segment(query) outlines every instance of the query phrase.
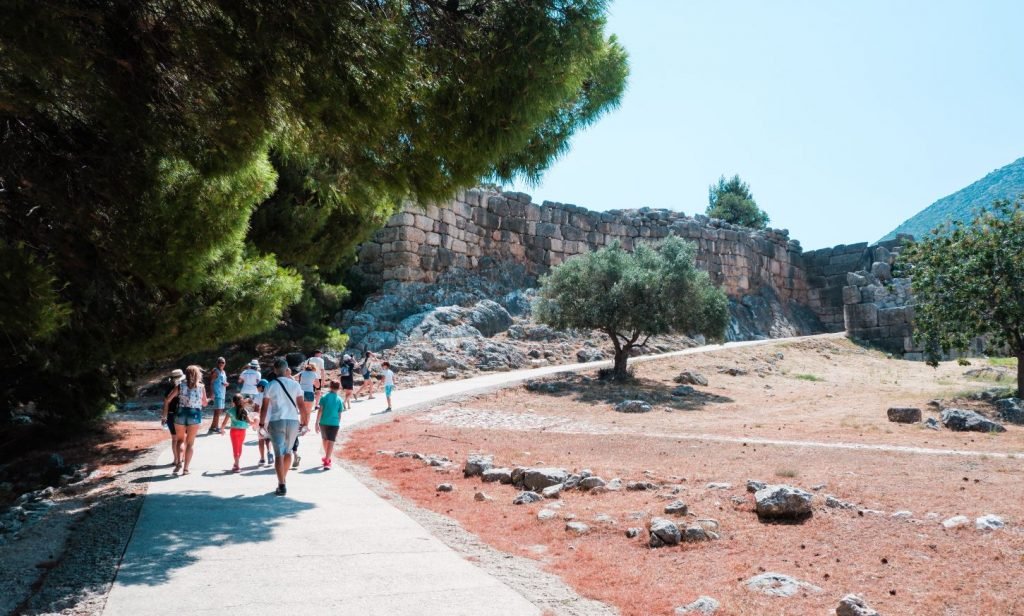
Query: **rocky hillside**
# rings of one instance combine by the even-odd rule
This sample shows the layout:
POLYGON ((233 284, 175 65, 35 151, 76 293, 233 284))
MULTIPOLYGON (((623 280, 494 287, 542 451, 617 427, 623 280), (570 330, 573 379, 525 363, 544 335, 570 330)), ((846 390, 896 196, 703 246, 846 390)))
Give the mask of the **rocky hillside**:
POLYGON ((896 238, 897 234, 909 234, 919 238, 931 230, 945 223, 953 221, 970 221, 978 209, 986 209, 997 199, 1013 199, 1024 193, 1024 157, 1008 165, 991 172, 981 179, 962 189, 935 202, 906 221, 878 241, 884 241, 896 238))

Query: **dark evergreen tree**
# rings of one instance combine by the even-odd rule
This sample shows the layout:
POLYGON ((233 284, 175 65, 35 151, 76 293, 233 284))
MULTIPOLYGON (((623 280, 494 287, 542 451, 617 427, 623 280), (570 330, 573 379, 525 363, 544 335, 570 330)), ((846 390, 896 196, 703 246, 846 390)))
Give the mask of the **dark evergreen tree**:
POLYGON ((769 221, 769 216, 758 207, 747 183, 743 182, 737 174, 728 180, 722 175, 716 185, 709 186, 709 204, 706 211, 707 216, 724 220, 730 223, 761 230, 766 227, 769 221))
POLYGON ((345 294, 338 281, 356 243, 384 221, 401 199, 438 200, 481 179, 536 178, 566 145, 572 133, 618 103, 626 73, 625 53, 604 31, 605 1, 298 0, 290 2, 40 0, 4 3, 0 12, 0 245, 3 351, 0 355, 0 406, 35 401, 40 413, 87 419, 113 399, 115 391, 138 363, 208 349, 273 328, 290 304, 309 322, 320 322, 345 294))

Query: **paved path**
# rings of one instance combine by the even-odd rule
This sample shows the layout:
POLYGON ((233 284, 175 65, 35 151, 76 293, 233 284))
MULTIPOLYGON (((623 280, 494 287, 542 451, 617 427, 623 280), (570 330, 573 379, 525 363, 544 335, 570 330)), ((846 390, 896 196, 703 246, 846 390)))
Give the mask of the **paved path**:
MULTIPOLYGON (((339 467, 327 472, 311 465, 320 459, 318 435, 311 431, 299 446, 305 462, 289 475, 287 498, 270 495, 276 484, 272 468, 254 466, 258 456, 253 438, 246 443, 241 474, 230 474, 230 444, 227 436, 201 436, 197 441, 191 476, 171 477, 171 451, 167 448, 156 463, 159 467, 148 479, 149 490, 103 612, 108 616, 150 614, 233 613, 299 616, 304 614, 403 615, 455 615, 530 616, 541 614, 538 608, 492 576, 469 563, 401 511, 379 497, 339 467)), ((500 373, 395 392, 396 408, 435 402, 447 397, 475 394, 528 379, 571 370, 589 370, 611 365, 607 361, 500 373)), ((346 425, 363 421, 384 408, 383 395, 360 403, 343 417, 346 425)), ((777 342, 773 340, 709 346, 631 360, 639 361, 777 342)))

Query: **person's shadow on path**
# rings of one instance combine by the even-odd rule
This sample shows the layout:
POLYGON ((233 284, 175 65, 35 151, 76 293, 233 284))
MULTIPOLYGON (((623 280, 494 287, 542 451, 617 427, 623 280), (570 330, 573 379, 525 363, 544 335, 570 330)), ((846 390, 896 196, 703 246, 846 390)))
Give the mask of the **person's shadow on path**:
POLYGON ((143 584, 153 586, 166 583, 174 570, 186 567, 197 561, 195 552, 203 548, 227 545, 251 544, 269 541, 274 531, 281 523, 303 511, 313 508, 315 504, 271 495, 221 497, 205 492, 185 492, 174 494, 147 494, 145 504, 130 544, 116 575, 115 582, 128 585, 143 584))

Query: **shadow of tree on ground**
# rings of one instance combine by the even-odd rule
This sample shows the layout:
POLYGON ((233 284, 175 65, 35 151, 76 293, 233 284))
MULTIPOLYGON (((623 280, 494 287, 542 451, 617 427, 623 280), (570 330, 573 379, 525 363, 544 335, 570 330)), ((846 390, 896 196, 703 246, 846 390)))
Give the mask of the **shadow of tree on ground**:
POLYGON ((130 585, 135 584, 158 585, 167 581, 174 570, 186 567, 198 560, 195 554, 200 549, 228 545, 251 544, 269 541, 276 527, 285 520, 316 506, 312 503, 276 497, 272 494, 253 496, 218 497, 207 492, 184 492, 172 494, 148 494, 138 523, 115 579, 116 583, 130 585))
POLYGON ((665 407, 676 410, 689 411, 699 410, 709 404, 717 404, 733 402, 731 398, 705 392, 696 387, 684 385, 670 385, 647 379, 633 379, 623 382, 590 377, 573 373, 560 373, 551 378, 527 381, 524 386, 529 391, 536 394, 558 397, 572 396, 577 401, 593 404, 598 403, 614 405, 626 400, 642 400, 654 406, 665 407))

